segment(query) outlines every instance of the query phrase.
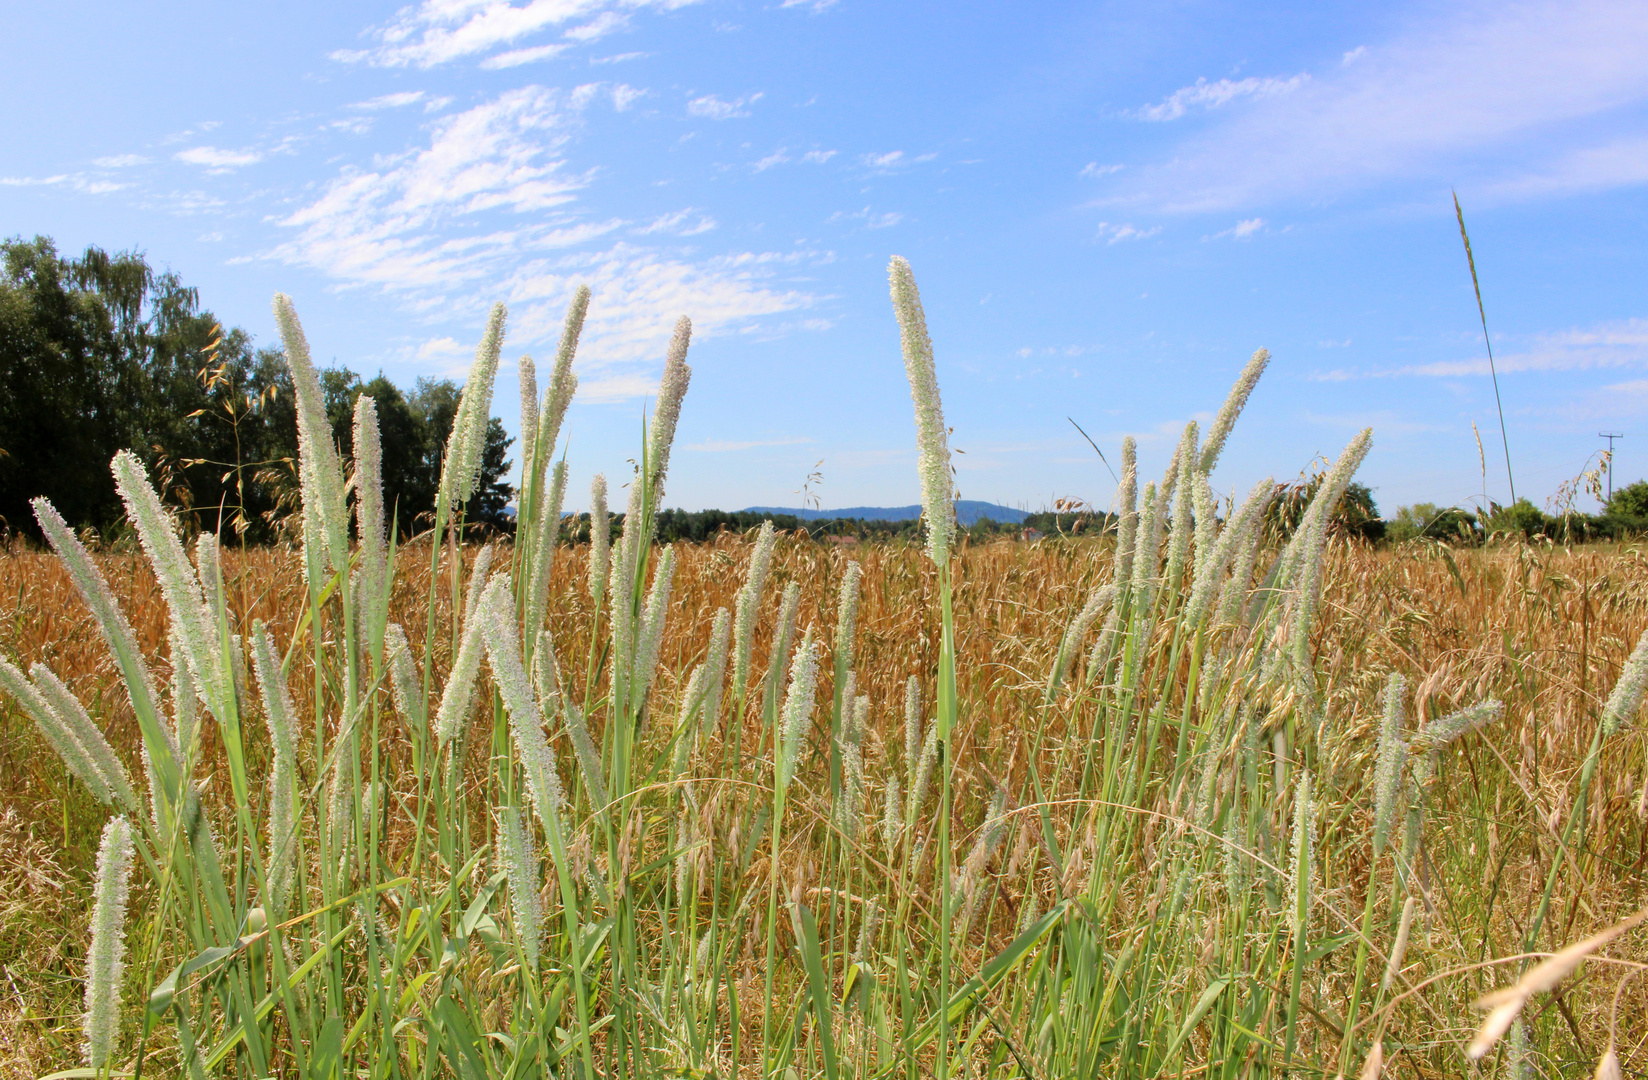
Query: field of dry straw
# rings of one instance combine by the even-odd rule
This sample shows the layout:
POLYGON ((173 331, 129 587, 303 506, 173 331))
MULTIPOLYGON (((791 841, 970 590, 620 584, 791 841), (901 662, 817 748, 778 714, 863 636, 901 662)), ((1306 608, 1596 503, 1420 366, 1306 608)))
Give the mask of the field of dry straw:
POLYGON ((922 452, 927 543, 836 547, 765 530, 698 545, 655 545, 652 530, 689 369, 683 319, 611 549, 562 516, 565 464, 552 467, 587 290, 576 297, 543 407, 527 366, 521 530, 511 543, 458 545, 446 512, 466 498, 505 321, 495 309, 454 432, 433 531, 385 548, 372 399, 357 401, 353 462, 334 450, 291 303, 277 297, 304 435, 304 546, 239 550, 176 534, 135 457, 117 456, 114 470, 142 545, 88 552, 43 502, 36 507, 56 553, 12 546, 0 566, 0 1075, 360 1078, 1000 1078, 1547 1075, 1617 1077, 1648 1069, 1648 737, 1639 716, 1648 686, 1648 568, 1637 548, 1367 546, 1335 532, 1333 510, 1369 445, 1363 432, 1327 475, 1291 537, 1261 527, 1273 488, 1219 505, 1208 477, 1267 356, 1259 352, 1206 434, 1191 423, 1161 484, 1140 484, 1129 439, 1114 533, 971 545, 945 528, 951 479, 930 346, 909 266, 896 259, 891 273, 922 452))

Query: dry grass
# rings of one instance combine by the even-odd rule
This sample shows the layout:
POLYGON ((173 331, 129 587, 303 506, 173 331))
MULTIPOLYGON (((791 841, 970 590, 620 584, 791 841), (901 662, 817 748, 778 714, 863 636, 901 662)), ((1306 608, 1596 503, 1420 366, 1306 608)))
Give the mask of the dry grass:
MULTIPOLYGON (((1422 977, 1447 965, 1519 953, 1526 918, 1537 902, 1599 709, 1648 619, 1648 565, 1635 549, 1509 546, 1454 552, 1420 545, 1378 550, 1340 543, 1330 552, 1316 650, 1336 740, 1331 768, 1346 775, 1368 770, 1383 684, 1392 670, 1408 675, 1421 722, 1490 696, 1506 702, 1507 719, 1458 748, 1426 834, 1428 904, 1422 977)), ((0 716, 0 1076, 34 1076, 69 1057, 78 1040, 79 966, 84 946, 90 869, 102 816, 84 792, 72 789, 55 755, 8 699, 0 716)), ((993 781, 1022 768, 1020 731, 1031 715, 1063 626, 1110 564, 1107 540, 980 544, 964 551, 954 566, 962 712, 955 778, 959 821, 975 822, 993 781)), ((937 665, 936 573, 917 547, 866 546, 849 553, 804 542, 786 542, 774 562, 775 584, 803 583, 801 622, 827 632, 847 558, 863 563, 857 685, 874 703, 865 759, 879 763, 902 753, 902 682, 937 665)), ((132 760, 139 737, 104 645, 54 556, 16 549, 0 557, 0 652, 22 665, 44 660, 103 721, 117 750, 132 760)), ((1596 781, 1587 848, 1559 891, 1546 938, 1563 942, 1644 903, 1645 832, 1640 821, 1646 740, 1640 730, 1612 744, 1596 781)), ((727 535, 715 543, 680 549, 658 700, 675 701, 689 665, 702 654, 714 611, 731 607, 743 580, 744 540, 727 535)), ((298 555, 286 550, 261 549, 226 555, 225 571, 237 617, 267 620, 277 641, 289 641, 301 603, 298 555)), ((141 554, 105 554, 102 566, 144 649, 165 675, 165 607, 141 554)), ((1604 969, 1546 1001, 1572 1036, 1575 1066, 1606 1043, 1607 1009, 1616 975, 1604 969)), ((549 626, 576 656, 574 635, 589 624, 582 549, 558 560, 549 626)), ((420 643, 429 589, 427 548, 404 551, 392 616, 420 643)), ((1360 907, 1367 852, 1322 852, 1328 903, 1347 913, 1360 907)), ((1646 995, 1627 992, 1618 1018, 1625 1072, 1648 1070, 1646 995)), ((1464 1037, 1476 1018, 1462 1004, 1497 980, 1488 973, 1432 998, 1430 1018, 1464 1037)), ((974 943, 980 956, 1010 937, 1017 913, 1006 902, 974 943)), ((1054 720, 1044 748, 1050 759, 1082 734, 1054 720)), ((761 733, 755 712, 741 735, 746 752, 756 752, 761 733)), ((293 669, 293 695, 306 699, 307 657, 293 669)), ((1625 939, 1614 955, 1648 958, 1642 943, 1625 939)), ((1013 864, 1023 861, 1028 829, 1007 847, 1013 864)), ((758 639, 753 673, 767 669, 766 639, 758 639)), ((448 666, 448 642, 436 645, 437 668, 448 666)), ((1138 891, 1141 904, 1158 890, 1147 880, 1138 891)), ((1170 811, 1177 796, 1163 791, 1158 806, 1170 811)), ((398 735, 386 737, 393 762, 398 735)))

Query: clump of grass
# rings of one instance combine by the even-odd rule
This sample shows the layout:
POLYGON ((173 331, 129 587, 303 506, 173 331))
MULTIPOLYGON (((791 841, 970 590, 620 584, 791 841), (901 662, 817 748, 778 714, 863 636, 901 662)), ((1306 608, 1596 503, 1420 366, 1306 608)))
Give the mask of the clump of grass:
MULTIPOLYGON (((561 528, 565 465, 552 467, 589 300, 580 289, 571 305, 549 386, 540 399, 532 365, 522 365, 522 410, 529 416, 519 533, 507 552, 460 545, 460 512, 488 411, 505 314, 496 308, 477 353, 448 452, 428 553, 400 550, 384 530, 371 413, 356 419, 356 459, 346 464, 316 425, 314 374, 292 305, 276 301, 300 405, 304 552, 272 562, 256 590, 207 536, 190 559, 134 458, 116 460, 149 568, 106 562, 101 567, 44 505, 38 509, 124 688, 114 704, 75 702, 89 679, 5 675, 89 794, 127 813, 141 896, 130 912, 123 1026, 99 1028, 104 1073, 366 1076, 1133 1076, 1341 1071, 1362 1060, 1377 1074, 1391 1052, 1458 1064, 1459 1043, 1431 993, 1470 998, 1479 958, 1440 920, 1441 890, 1480 872, 1447 837, 1462 815, 1439 801, 1459 771, 1452 755, 1503 712, 1477 682, 1434 670, 1415 689, 1412 647, 1378 650, 1341 625, 1396 594, 1331 533, 1332 512, 1370 443, 1362 432, 1328 475, 1280 551, 1262 545, 1268 482, 1219 522, 1211 472, 1269 356, 1259 353, 1238 380, 1204 443, 1187 428, 1167 474, 1139 491, 1135 452, 1124 445, 1120 535, 1114 543, 976 553, 957 543, 936 364, 913 275, 898 259, 889 274, 915 408, 926 546, 922 554, 867 552, 850 564, 769 529, 707 550, 654 549, 653 522, 689 377, 690 323, 672 341, 616 546, 606 547, 605 481, 596 490, 595 543, 573 550, 561 528), (167 609, 122 614, 152 579, 167 609), (109 738, 93 717, 118 715, 126 738, 109 738), (133 584, 117 590, 103 576, 112 565, 133 584)), ((1632 740, 1643 680, 1633 665, 1594 725, 1547 881, 1517 895, 1531 954, 1568 867, 1622 841, 1589 801, 1606 756, 1632 740)), ((1550 1018, 1522 1016, 1552 967, 1530 969, 1517 1015, 1536 1049, 1550 1046, 1550 1018)), ((1447 900, 1489 937, 1506 917, 1447 900)))

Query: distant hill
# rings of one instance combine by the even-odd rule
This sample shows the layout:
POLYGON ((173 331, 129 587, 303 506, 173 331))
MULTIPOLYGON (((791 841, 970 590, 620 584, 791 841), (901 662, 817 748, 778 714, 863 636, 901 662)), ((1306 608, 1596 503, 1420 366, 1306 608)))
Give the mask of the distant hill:
MULTIPOLYGON (((859 519, 869 521, 905 521, 918 519, 921 515, 921 506, 913 504, 899 507, 872 507, 864 506, 825 510, 779 507, 749 507, 742 512, 761 514, 788 514, 807 521, 841 519, 859 519)), ((971 526, 984 517, 999 523, 1021 523, 1028 516, 1027 512, 1009 507, 977 500, 960 500, 955 503, 958 521, 965 526, 971 526)))

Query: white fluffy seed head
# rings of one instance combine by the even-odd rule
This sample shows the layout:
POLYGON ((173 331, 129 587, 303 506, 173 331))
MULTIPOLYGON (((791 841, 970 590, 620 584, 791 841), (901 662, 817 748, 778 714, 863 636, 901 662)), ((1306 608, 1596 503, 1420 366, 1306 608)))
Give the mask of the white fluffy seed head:
POLYGON ((1050 684, 1058 682, 1067 676, 1093 623, 1101 613, 1109 609, 1114 602, 1117 592, 1115 584, 1106 584, 1092 589, 1083 606, 1067 627, 1060 646, 1050 684))
POLYGON ((675 546, 666 547, 659 561, 647 599, 636 647, 634 680, 636 699, 646 696, 655 678, 659 661, 675 566, 675 546))
POLYGON ((654 507, 660 507, 682 401, 690 383, 691 369, 685 362, 691 337, 691 321, 683 315, 677 322, 668 350, 649 436, 648 462, 650 470, 650 483, 654 507))
POLYGON ((503 342, 507 310, 501 302, 491 308, 486 328, 463 387, 443 463, 441 487, 455 513, 474 493, 482 465, 495 379, 503 342))
POLYGON ((1417 910, 1417 897, 1410 895, 1405 900, 1397 934, 1381 984, 1381 993, 1388 992, 1402 968, 1415 914, 1417 910))
POLYGON ((790 667, 789 685, 781 714, 781 741, 776 781, 780 793, 786 790, 792 778, 807 724, 811 717, 815 700, 817 676, 816 648, 809 629, 794 654, 790 667))
MULTIPOLYGON (((100 801, 112 806, 119 804, 119 798, 92 751, 84 743, 83 733, 77 730, 69 718, 63 716, 37 683, 32 683, 21 671, 0 657, 0 687, 17 699, 72 773, 100 801)), ((37 664, 35 670, 49 674, 42 666, 37 664)))
POLYGON ((1261 348, 1254 352, 1233 386, 1226 400, 1210 426, 1206 443, 1202 451, 1201 469, 1204 474, 1209 473, 1215 468, 1223 447, 1252 390, 1262 375, 1270 359, 1268 350, 1261 348))
POLYGON ((1186 426, 1174 460, 1178 463, 1177 485, 1180 490, 1179 498, 1173 507, 1172 527, 1168 547, 1167 576, 1169 588, 1175 588, 1181 578, 1189 550, 1193 527, 1194 489, 1196 475, 1198 424, 1191 420, 1186 426))
POLYGON ((305 527, 306 570, 320 569, 323 562, 341 573, 348 565, 347 523, 343 477, 317 374, 312 363, 308 343, 289 296, 276 293, 273 308, 293 382, 299 441, 299 472, 305 527))
POLYGON ((265 722, 272 748, 269 791, 269 852, 265 868, 269 889, 264 905, 279 918, 284 917, 288 910, 296 857, 295 812, 297 801, 296 773, 297 731, 296 713, 282 674, 279 660, 264 622, 254 621, 252 643, 253 665, 261 693, 265 722))
POLYGON ((1312 874, 1315 835, 1314 812, 1311 773, 1307 770, 1301 774, 1296 791, 1290 851, 1288 894, 1295 935, 1301 934, 1310 913, 1312 874))
POLYGON ((607 504, 607 483, 603 474, 596 474, 591 483, 590 535, 591 543, 588 570, 588 590, 592 603, 599 604, 605 592, 611 561, 609 516, 607 504))
POLYGON ((1496 721, 1505 714, 1502 702, 1490 699, 1430 722, 1412 739, 1411 746, 1414 753, 1434 753, 1459 739, 1496 721))
POLYGON ((1130 581, 1139 527, 1136 446, 1135 438, 1128 436, 1122 442, 1122 471, 1117 499, 1119 505, 1118 540, 1115 554, 1112 580, 1120 586, 1126 586, 1130 581))
POLYGON ((769 572, 777 537, 771 522, 763 521, 752 549, 745 583, 738 596, 735 608, 734 637, 736 649, 734 656, 734 694, 741 698, 748 684, 754 634, 759 615, 759 606, 769 572))
POLYGON ((1645 693, 1648 689, 1648 632, 1645 632, 1628 659, 1601 715, 1601 727, 1604 738, 1610 738, 1635 719, 1640 711, 1645 693))
POLYGON ((523 469, 532 469, 537 451, 539 412, 535 363, 530 355, 522 355, 518 361, 518 377, 520 405, 521 448, 524 459, 523 469))
POLYGON ((357 531, 360 543, 360 558, 363 587, 362 606, 374 621, 387 601, 388 573, 382 469, 382 452, 378 418, 374 398, 362 392, 356 399, 353 433, 357 531))
POLYGON ((1381 854, 1389 839, 1392 826, 1395 821, 1403 768, 1408 755, 1408 747, 1400 738, 1405 697, 1405 681, 1400 674, 1393 674, 1387 686, 1374 776, 1375 810, 1372 841, 1373 851, 1376 858, 1381 854))
POLYGON ((538 631, 542 628, 547 609, 550 582, 557 553, 567 479, 567 465, 564 460, 556 463, 547 499, 541 495, 535 530, 536 541, 531 554, 531 565, 524 626, 527 639, 535 643, 538 631))
POLYGON ((860 596, 862 569, 857 561, 849 561, 841 584, 838 605, 838 617, 835 632, 835 657, 838 664, 844 662, 848 667, 852 667, 855 632, 860 596))
POLYGON ((483 596, 477 622, 481 627, 493 680, 504 703, 535 809, 546 831, 560 829, 560 813, 565 801, 554 757, 543 731, 542 716, 526 671, 516 621, 509 573, 501 572, 494 577, 483 596))
POLYGON ((709 653, 706 661, 707 675, 700 725, 700 738, 706 736, 713 731, 718 722, 725 689, 725 681, 731 632, 731 620, 726 608, 719 608, 712 622, 709 653))
POLYGON ((124 815, 110 819, 103 831, 98 856, 94 892, 91 942, 87 957, 84 1026, 86 1063, 97 1070, 109 1064, 117 1038, 124 949, 124 927, 134 849, 132 828, 124 815))
POLYGON ((89 553, 64 520, 46 498, 38 497, 31 504, 42 532, 68 572, 83 600, 94 616, 95 623, 124 675, 124 685, 138 717, 159 715, 159 695, 143 654, 136 644, 135 633, 89 553))
POLYGON ((906 682, 904 700, 904 716, 905 766, 909 777, 913 783, 921 750, 923 734, 923 723, 920 682, 915 675, 910 675, 906 682))
POLYGON ((502 859, 508 883, 514 927, 528 966, 534 970, 538 967, 542 934, 542 912, 539 897, 539 876, 538 857, 531 838, 530 826, 515 806, 504 806, 499 815, 502 859))
POLYGON ((538 439, 544 444, 545 461, 556 445, 563 420, 577 387, 577 378, 571 369, 590 300, 590 288, 581 283, 576 288, 569 304, 551 376, 551 381, 544 398, 543 409, 537 428, 538 439))
POLYGON ((889 267, 892 300, 900 330, 902 349, 915 412, 923 507, 927 525, 927 553, 937 565, 947 564, 955 530, 950 455, 931 343, 918 290, 910 265, 903 257, 894 256, 889 267))

